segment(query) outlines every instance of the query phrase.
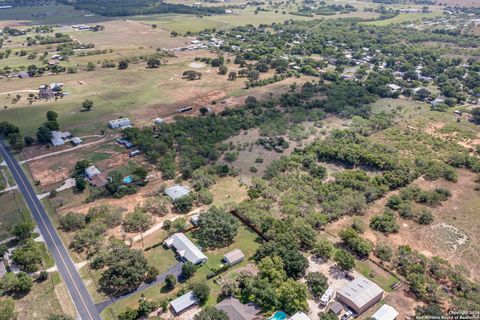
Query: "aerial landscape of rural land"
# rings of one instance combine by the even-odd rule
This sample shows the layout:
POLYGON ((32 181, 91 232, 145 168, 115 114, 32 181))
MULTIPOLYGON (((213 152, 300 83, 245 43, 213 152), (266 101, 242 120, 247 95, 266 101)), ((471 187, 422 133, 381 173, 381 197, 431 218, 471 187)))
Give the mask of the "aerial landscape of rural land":
POLYGON ((261 320, 480 320, 480 0, 0 0, 0 320, 261 320))

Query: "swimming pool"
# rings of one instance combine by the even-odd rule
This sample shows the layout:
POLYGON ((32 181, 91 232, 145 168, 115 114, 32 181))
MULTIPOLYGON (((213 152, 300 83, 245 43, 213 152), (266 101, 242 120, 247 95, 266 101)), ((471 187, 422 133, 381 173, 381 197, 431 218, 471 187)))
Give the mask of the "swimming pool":
POLYGON ((277 311, 268 319, 271 320, 284 320, 288 318, 288 316, 285 312, 281 311, 277 311))

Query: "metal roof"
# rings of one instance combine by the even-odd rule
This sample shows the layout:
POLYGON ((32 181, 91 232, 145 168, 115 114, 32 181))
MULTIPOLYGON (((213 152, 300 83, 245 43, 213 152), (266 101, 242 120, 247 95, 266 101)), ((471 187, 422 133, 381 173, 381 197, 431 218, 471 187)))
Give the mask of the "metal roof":
POLYGON ((359 308, 361 308, 367 304, 373 299, 383 292, 383 291, 378 285, 371 281, 363 277, 358 277, 344 287, 338 291, 338 293, 351 301, 359 308))
POLYGON ((198 301, 198 300, 193 292, 194 291, 190 291, 185 294, 181 296, 170 302, 171 307, 172 307, 176 314, 178 314, 199 302, 198 301))
POLYGON ((190 190, 189 191, 188 187, 182 186, 177 184, 175 186, 165 189, 165 194, 173 200, 173 201, 178 199, 184 196, 189 194, 190 190))
POLYGON ((373 314, 372 318, 376 320, 394 320, 399 314, 397 310, 390 306, 385 304, 378 310, 373 314))
POLYGON ((51 143, 55 146, 63 145, 67 139, 71 136, 70 132, 52 131, 51 132, 51 140, 50 138, 51 143))
POLYGON ((231 265, 234 264, 238 263, 244 260, 245 257, 243 253, 240 249, 235 249, 225 254, 224 258, 227 263, 231 265))
POLYGON ((93 165, 85 169, 85 174, 89 179, 93 177, 94 175, 102 173, 93 165))
POLYGON ((231 297, 223 300, 215 306, 217 309, 222 310, 227 313, 230 320, 251 320, 255 318, 258 313, 259 313, 260 309, 252 303, 247 304, 243 304, 237 299, 231 297))
POLYGON ((169 247, 174 247, 178 254, 183 258, 195 264, 203 262, 207 260, 207 258, 195 244, 194 244, 182 233, 177 233, 165 240, 165 244, 169 247))

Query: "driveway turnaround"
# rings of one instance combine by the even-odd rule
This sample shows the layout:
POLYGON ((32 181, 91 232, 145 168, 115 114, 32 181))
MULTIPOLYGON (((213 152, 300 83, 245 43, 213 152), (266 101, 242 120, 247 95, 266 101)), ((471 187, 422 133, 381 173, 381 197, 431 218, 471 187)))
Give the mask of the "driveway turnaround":
POLYGON ((2 140, 0 140, 0 155, 2 155, 27 203, 42 235, 53 257, 59 272, 62 277, 75 306, 79 317, 83 320, 101 320, 101 316, 97 310, 93 301, 78 273, 76 268, 51 221, 28 180, 17 161, 13 156, 2 140))

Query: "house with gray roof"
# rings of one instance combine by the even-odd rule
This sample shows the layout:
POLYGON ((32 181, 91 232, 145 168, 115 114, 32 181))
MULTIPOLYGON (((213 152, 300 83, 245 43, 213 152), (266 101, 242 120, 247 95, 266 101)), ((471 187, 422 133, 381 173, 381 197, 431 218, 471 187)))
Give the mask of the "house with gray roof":
POLYGON ((85 174, 88 179, 92 179, 93 177, 94 176, 101 173, 99 169, 92 165, 92 166, 89 167, 85 169, 85 174))
POLYGON ((172 311, 175 316, 179 316, 180 314, 198 303, 199 300, 198 300, 193 291, 190 291, 185 294, 175 299, 170 302, 170 307, 172 311))
POLYGON ((173 248, 181 259, 185 261, 189 261, 196 265, 201 264, 206 262, 208 258, 204 255, 200 249, 194 244, 182 233, 176 233, 171 236, 164 241, 164 244, 169 248, 173 248))
POLYGON ((178 185, 165 189, 164 193, 173 201, 174 201, 184 196, 188 195, 190 191, 188 187, 176 184, 178 185))
POLYGON ((51 131, 51 135, 50 142, 51 142, 53 146, 59 146, 65 144, 65 142, 69 140, 72 136, 70 132, 55 131, 51 131))
POLYGON ((382 299, 383 294, 383 290, 379 286, 373 282, 363 277, 357 277, 347 285, 339 290, 337 294, 337 299, 342 303, 349 307, 359 315, 366 311, 372 306, 382 299))
POLYGON ((236 298, 231 297, 223 300, 215 306, 218 309, 223 311, 227 313, 230 320, 253 320, 261 310, 257 306, 252 303, 247 304, 243 304, 236 298))
POLYGON ((122 128, 131 127, 131 121, 127 118, 118 118, 120 119, 116 119, 108 121, 108 127, 112 129, 122 128))

